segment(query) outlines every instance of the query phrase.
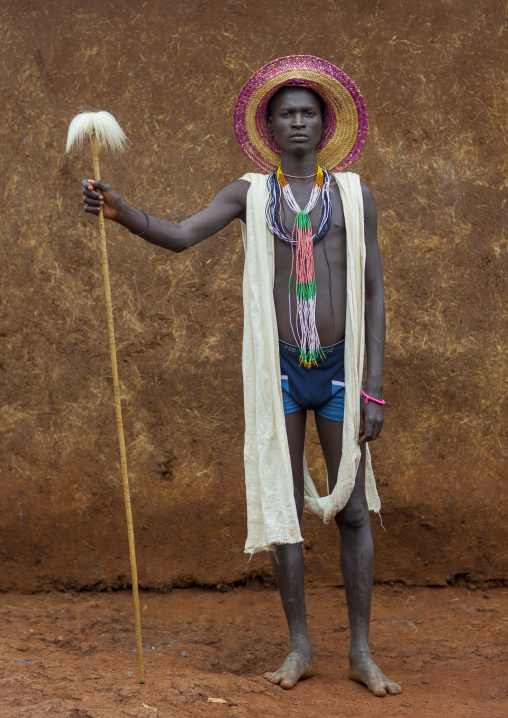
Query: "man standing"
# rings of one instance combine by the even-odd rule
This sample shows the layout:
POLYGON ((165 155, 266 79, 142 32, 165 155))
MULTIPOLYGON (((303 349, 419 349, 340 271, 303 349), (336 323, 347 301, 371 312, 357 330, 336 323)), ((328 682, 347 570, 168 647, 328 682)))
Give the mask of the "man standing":
POLYGON ((124 203, 108 184, 83 179, 85 211, 97 215, 101 207, 105 216, 154 244, 178 253, 217 233, 234 219, 242 219, 245 245, 243 370, 246 427, 245 456, 248 521, 247 553, 270 548, 273 568, 290 632, 290 653, 281 668, 264 676, 285 689, 314 674, 313 654, 306 623, 303 557, 299 525, 304 505, 327 522, 335 518, 341 538, 341 568, 346 590, 350 629, 349 678, 364 684, 377 696, 400 693, 401 687, 386 677, 371 659, 368 640, 373 573, 373 546, 368 509, 380 510, 366 442, 377 439, 383 422, 382 380, 385 326, 381 263, 377 241, 375 204, 370 190, 352 173, 333 174, 344 168, 358 155, 367 134, 367 116, 364 101, 354 83, 334 65, 312 56, 292 56, 273 61, 259 70, 244 86, 234 110, 235 133, 242 150, 264 174, 252 173, 224 188, 204 210, 179 224, 157 219, 124 203), (327 469, 329 496, 319 497, 307 472, 304 454, 306 416, 313 409, 327 469), (367 350, 366 380, 362 387, 364 342, 367 350))

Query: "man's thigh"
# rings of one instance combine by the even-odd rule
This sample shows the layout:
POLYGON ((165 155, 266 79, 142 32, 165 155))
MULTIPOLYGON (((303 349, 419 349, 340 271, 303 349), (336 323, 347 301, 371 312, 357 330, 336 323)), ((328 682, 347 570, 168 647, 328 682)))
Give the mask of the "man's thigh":
MULTIPOLYGON (((336 484, 342 451, 342 445, 343 423, 325 418, 316 414, 315 418, 317 430, 327 469, 329 491, 332 492, 336 484)), ((365 445, 361 445, 361 458, 356 477, 353 491, 348 502, 356 503, 365 501, 365 445)))
POLYGON ((318 435, 326 465, 328 477, 328 484, 329 492, 331 492, 335 486, 342 452, 342 442, 343 422, 332 420, 315 413, 315 418, 318 435))
POLYGON ((307 414, 306 410, 301 410, 291 413, 285 415, 286 427, 293 479, 296 505, 299 518, 301 517, 303 511, 304 491, 304 484, 303 461, 305 438, 306 418, 307 414))

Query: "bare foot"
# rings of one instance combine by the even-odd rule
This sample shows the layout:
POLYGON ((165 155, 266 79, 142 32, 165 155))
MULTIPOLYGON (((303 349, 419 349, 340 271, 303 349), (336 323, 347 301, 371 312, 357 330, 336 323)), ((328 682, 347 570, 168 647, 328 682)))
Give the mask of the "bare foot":
POLYGON ((385 676, 374 662, 370 655, 363 655, 357 658, 350 657, 350 668, 348 674, 350 679, 363 684, 375 695, 381 697, 390 694, 394 695, 402 693, 402 687, 385 676))
POLYGON ((311 646, 310 648, 291 651, 280 669, 274 672, 268 672, 263 675, 272 683, 280 685, 283 689, 291 689, 299 680, 314 676, 313 653, 311 646))

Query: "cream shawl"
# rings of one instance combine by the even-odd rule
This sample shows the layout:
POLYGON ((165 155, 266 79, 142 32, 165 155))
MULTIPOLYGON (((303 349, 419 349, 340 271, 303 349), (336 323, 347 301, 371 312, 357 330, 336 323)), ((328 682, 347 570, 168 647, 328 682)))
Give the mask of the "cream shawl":
MULTIPOLYGON (((245 547, 245 553, 253 553, 268 549, 274 544, 294 543, 302 541, 294 498, 292 475, 281 393, 278 335, 273 295, 274 279, 274 237, 266 226, 265 211, 268 190, 266 174, 250 173, 241 178, 251 183, 247 195, 246 225, 242 224, 245 259, 243 284, 244 326, 242 363, 243 369, 245 424, 244 454, 248 521, 248 535, 245 547)), ((342 453, 336 486, 330 496, 320 497, 305 465, 305 507, 328 523, 345 505, 353 489, 361 454, 358 440, 360 417, 359 406, 362 383, 364 351, 364 315, 365 297, 364 278, 365 256, 363 201, 359 176, 353 173, 334 174, 340 192, 345 216, 347 240, 347 299, 345 345, 345 400, 342 453)), ((367 445, 366 450, 366 495, 370 510, 379 511, 380 506, 367 445)))

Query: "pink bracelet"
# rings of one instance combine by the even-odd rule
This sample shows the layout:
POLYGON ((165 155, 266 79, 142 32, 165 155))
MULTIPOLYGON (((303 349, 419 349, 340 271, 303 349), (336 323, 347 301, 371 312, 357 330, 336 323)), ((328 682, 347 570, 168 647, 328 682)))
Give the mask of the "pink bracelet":
POLYGON ((361 389, 361 394, 365 399, 365 404, 368 404, 369 400, 374 402, 380 405, 384 405, 386 404, 385 400, 381 399, 377 399, 368 395, 362 390, 361 389))

